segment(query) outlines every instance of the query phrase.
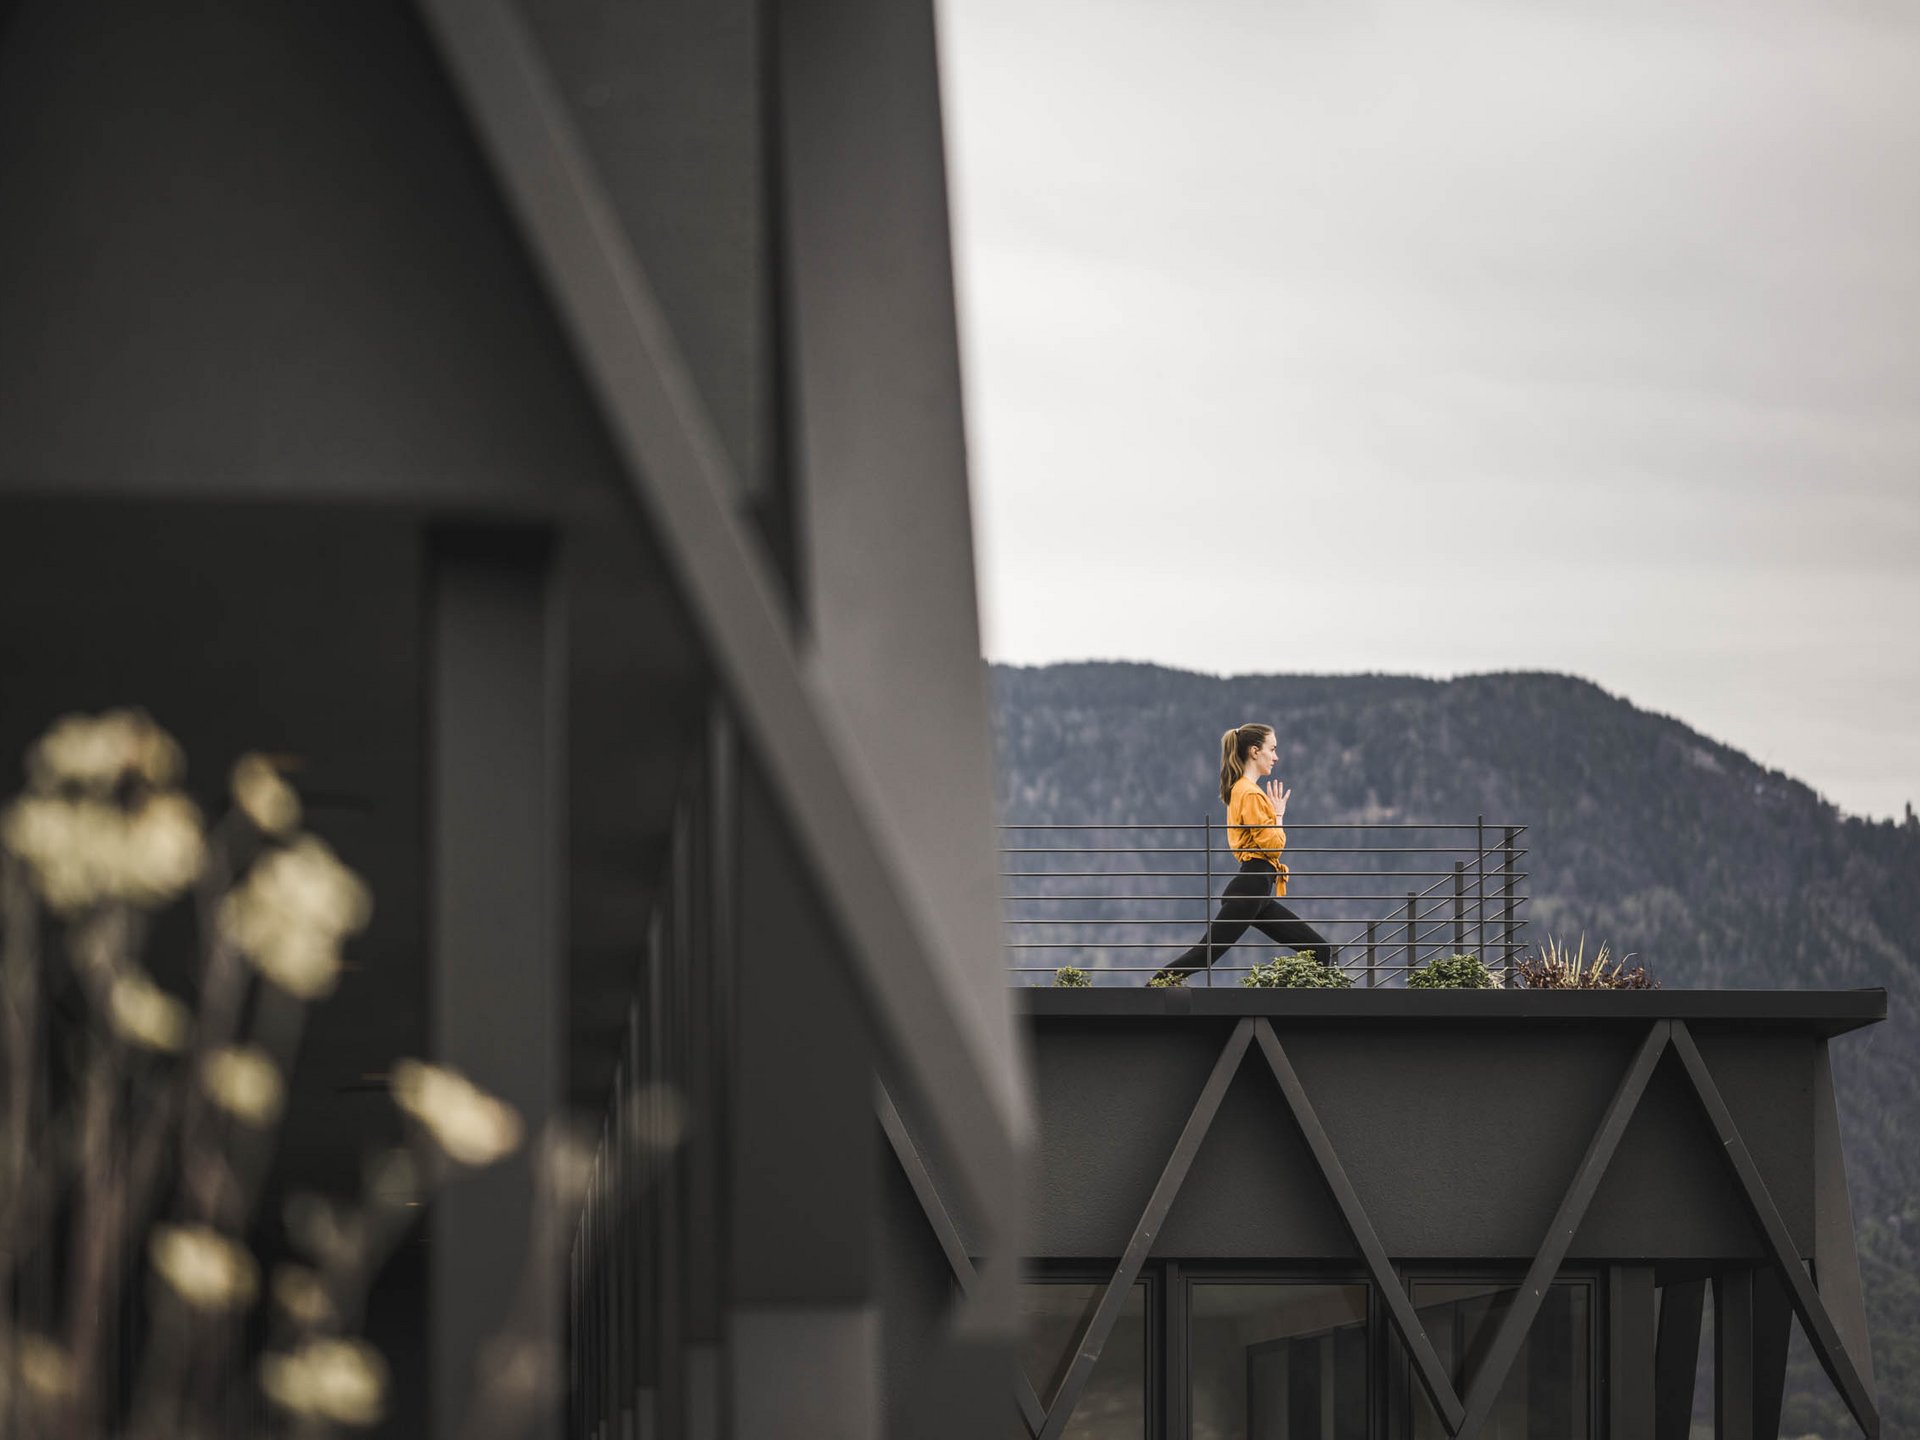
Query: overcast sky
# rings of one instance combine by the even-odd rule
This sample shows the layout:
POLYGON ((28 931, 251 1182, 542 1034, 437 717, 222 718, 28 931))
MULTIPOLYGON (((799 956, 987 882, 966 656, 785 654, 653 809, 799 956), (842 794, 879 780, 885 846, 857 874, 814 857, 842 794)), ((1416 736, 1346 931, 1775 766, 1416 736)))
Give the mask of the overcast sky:
POLYGON ((940 0, 986 648, 997 661, 1139 658, 1205 671, 1571 671, 1783 768, 1856 814, 1897 815, 1920 783, 1920 5, 1819 0, 1526 0, 940 0))

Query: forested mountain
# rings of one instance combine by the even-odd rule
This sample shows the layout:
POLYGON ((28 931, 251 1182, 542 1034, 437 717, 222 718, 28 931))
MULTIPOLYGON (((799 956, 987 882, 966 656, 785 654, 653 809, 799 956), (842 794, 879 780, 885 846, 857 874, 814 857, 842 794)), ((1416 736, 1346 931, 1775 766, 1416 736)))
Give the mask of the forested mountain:
MULTIPOLYGON (((1512 820, 1528 824, 1529 936, 1600 939, 1648 964, 1665 987, 1887 988, 1889 1021, 1834 1045, 1886 1435, 1920 1435, 1920 1026, 1920 825, 1848 818, 1805 785, 1667 717, 1643 711, 1581 679, 1532 672, 1433 681, 1395 676, 1206 676, 1141 664, 1087 663, 993 670, 1002 818, 1010 822, 1196 821, 1217 809, 1218 739, 1228 725, 1260 719, 1277 727, 1291 822, 1512 820)), ((1798 1338, 1785 1436, 1856 1433, 1798 1338)))

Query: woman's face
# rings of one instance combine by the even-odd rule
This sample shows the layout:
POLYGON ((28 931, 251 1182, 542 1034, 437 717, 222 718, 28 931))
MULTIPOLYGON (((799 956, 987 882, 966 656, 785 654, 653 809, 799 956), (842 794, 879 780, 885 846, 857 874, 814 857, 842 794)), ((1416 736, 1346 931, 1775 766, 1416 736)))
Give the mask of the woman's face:
POLYGON ((1278 755, 1277 736, 1271 735, 1259 746, 1248 754, 1248 771, 1257 778, 1269 775, 1276 764, 1278 755))

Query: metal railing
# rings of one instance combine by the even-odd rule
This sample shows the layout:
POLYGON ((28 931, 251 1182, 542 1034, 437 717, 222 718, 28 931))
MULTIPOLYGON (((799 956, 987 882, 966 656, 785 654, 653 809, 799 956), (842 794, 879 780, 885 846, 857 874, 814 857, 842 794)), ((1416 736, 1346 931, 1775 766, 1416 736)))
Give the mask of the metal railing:
MULTIPOLYGON (((1288 824, 1285 858, 1291 872, 1283 903, 1334 946, 1336 962, 1356 986, 1404 985, 1406 974, 1440 955, 1473 954, 1505 980, 1525 948, 1525 826, 1477 820, 1463 823, 1288 824)), ((1224 885, 1239 869, 1220 820, 1191 823, 1003 824, 1003 876, 1012 978, 1016 984, 1047 985, 1061 965, 1084 969, 1094 984, 1140 984, 1204 938, 1207 926, 1219 913, 1224 885)), ((1251 927, 1231 950, 1215 952, 1212 965, 1189 976, 1188 987, 1232 984, 1284 948, 1251 927)))

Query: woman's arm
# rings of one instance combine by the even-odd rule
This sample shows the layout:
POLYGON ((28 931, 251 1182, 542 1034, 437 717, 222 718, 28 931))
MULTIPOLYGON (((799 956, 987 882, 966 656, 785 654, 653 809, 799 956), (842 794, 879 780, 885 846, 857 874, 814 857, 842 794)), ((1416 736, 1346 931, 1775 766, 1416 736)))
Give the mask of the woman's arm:
POLYGON ((1258 787, 1248 788, 1230 818, 1230 824, 1239 832, 1230 836, 1230 843, 1235 850, 1258 852, 1277 865, 1286 845, 1286 834, 1280 823, 1289 792, 1272 782, 1279 795, 1278 805, 1271 793, 1258 787))

